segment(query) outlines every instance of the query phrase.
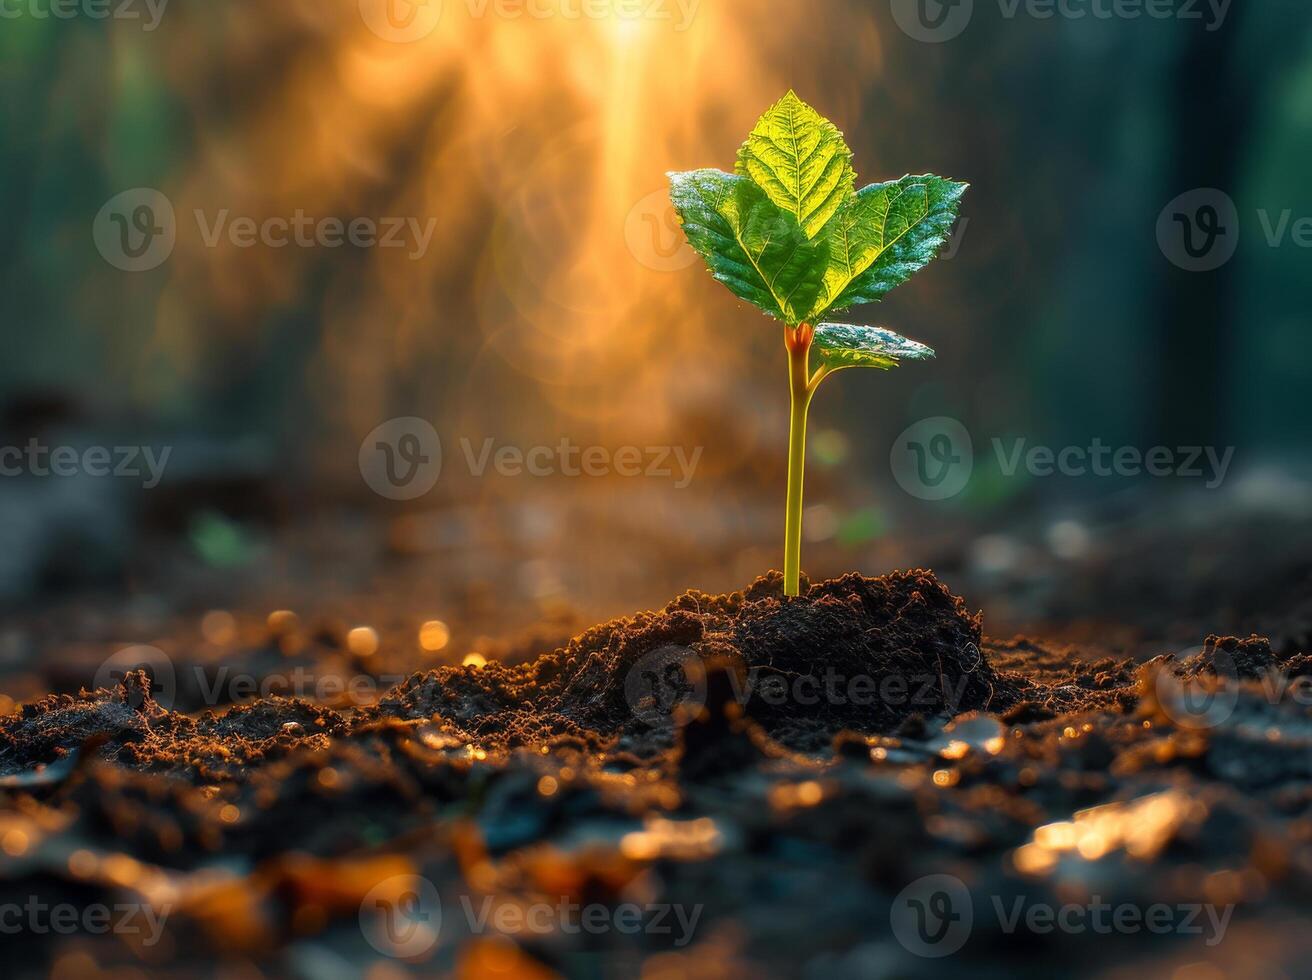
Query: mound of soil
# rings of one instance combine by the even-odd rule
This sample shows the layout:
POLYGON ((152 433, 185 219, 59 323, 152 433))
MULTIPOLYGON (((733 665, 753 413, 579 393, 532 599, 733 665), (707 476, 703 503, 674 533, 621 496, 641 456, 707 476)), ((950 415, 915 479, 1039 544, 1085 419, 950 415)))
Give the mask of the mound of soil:
POLYGON ((786 598, 777 572, 758 580, 743 591, 717 596, 691 590, 658 611, 615 620, 586 631, 564 647, 521 665, 453 666, 414 675, 383 697, 378 706, 347 715, 298 699, 273 696, 195 718, 157 705, 144 670, 131 671, 116 690, 47 697, 0 723, 0 775, 58 761, 96 737, 101 756, 144 771, 172 770, 197 782, 219 781, 297 750, 326 747, 334 737, 363 733, 387 723, 431 722, 456 743, 494 751, 566 740, 595 751, 618 748, 648 756, 671 748, 678 728, 706 708, 709 676, 722 676, 720 700, 732 702, 771 737, 794 749, 822 749, 842 730, 876 736, 971 710, 1005 710, 1017 700, 1016 687, 994 672, 981 650, 981 622, 928 571, 911 571, 873 579, 855 575, 808 586, 800 597, 786 598))
POLYGON ((892 733, 913 717, 1010 706, 1016 696, 981 653, 981 620, 929 572, 919 570, 874 578, 851 575, 807 587, 799 598, 785 598, 779 573, 763 577, 743 591, 717 596, 690 590, 658 612, 615 620, 587 631, 563 648, 523 665, 441 669, 412 677, 381 701, 375 716, 406 719, 441 718, 465 738, 498 748, 529 745, 560 736, 574 736, 596 749, 620 743, 636 751, 667 746, 670 728, 705 705, 708 671, 728 674, 731 698, 771 736, 795 748, 819 748, 844 728, 867 734, 892 733))

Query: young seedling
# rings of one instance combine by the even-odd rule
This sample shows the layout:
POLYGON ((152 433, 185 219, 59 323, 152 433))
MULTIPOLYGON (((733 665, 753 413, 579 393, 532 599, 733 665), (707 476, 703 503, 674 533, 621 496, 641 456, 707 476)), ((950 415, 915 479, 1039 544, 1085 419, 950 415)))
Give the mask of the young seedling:
POLYGON ((901 361, 933 358, 933 350, 884 328, 824 322, 824 317, 858 304, 877 302, 934 258, 946 241, 966 185, 930 175, 908 176, 856 190, 851 152, 837 127, 790 91, 763 115, 739 151, 735 174, 709 169, 670 174, 672 200, 690 245, 703 257, 712 275, 738 296, 784 324, 784 342, 788 357, 791 409, 785 548, 785 594, 796 597, 800 591, 800 550, 807 413, 817 387, 832 373, 850 367, 895 368, 901 361), (818 353, 818 365, 811 371, 811 349, 818 353))

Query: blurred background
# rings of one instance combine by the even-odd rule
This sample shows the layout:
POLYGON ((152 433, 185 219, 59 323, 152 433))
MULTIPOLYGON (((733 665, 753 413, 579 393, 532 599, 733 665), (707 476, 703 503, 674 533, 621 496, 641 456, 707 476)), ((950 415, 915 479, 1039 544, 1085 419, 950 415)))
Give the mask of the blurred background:
POLYGON ((788 389, 779 328, 712 281, 683 241, 665 198, 665 171, 731 165, 756 116, 791 87, 844 129, 862 183, 929 171, 973 184, 946 254, 877 307, 849 313, 932 344, 939 359, 888 373, 847 372, 824 385, 812 414, 804 567, 813 577, 931 565, 999 631, 1040 623, 1056 634, 1096 627, 1105 644, 1196 643, 1210 630, 1260 629, 1293 645, 1309 642, 1312 246, 1312 14, 1304 0, 1167 4, 1171 17, 1104 16, 1110 4, 1075 5, 1086 17, 989 2, 673 0, 609 4, 475 0, 234 0, 221 4, 135 0, 114 16, 52 16, 43 4, 9 7, 0 27, 3 323, 0 357, 0 445, 76 450, 64 476, 14 454, 0 484, 0 658, 76 658, 77 644, 217 640, 202 629, 285 607, 343 628, 369 622, 387 642, 444 658, 532 652, 599 618, 661 605, 684 588, 737 589, 781 562, 788 389), (1014 449, 1096 446, 1171 452, 1164 474, 1057 472, 1007 463, 1014 449), (953 476, 916 480, 906 448, 914 439, 953 476), (89 473, 91 447, 107 449, 126 475, 89 473), (572 475, 568 447, 598 450, 592 474, 572 475), (641 474, 627 476, 615 453, 634 446, 641 474))

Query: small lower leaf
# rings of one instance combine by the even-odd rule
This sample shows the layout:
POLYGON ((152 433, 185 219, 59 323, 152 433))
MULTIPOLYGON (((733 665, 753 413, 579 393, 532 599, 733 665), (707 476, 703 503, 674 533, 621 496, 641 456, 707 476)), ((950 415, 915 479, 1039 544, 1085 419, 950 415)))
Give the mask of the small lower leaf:
POLYGON ((869 367, 887 370, 897 366, 903 360, 922 360, 934 358, 935 352, 927 346, 904 337, 886 328, 832 323, 823 323, 815 329, 814 346, 824 366, 831 370, 849 367, 869 367))

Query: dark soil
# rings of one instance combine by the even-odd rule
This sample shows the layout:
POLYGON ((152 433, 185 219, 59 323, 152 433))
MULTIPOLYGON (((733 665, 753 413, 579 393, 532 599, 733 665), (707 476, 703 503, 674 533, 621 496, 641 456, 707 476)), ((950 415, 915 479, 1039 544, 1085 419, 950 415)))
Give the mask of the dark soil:
POLYGON ((878 691, 895 679, 918 678, 917 711, 940 714, 951 700, 959 710, 1009 706, 1014 690, 1001 683, 980 652, 981 622, 930 573, 920 571, 874 579, 853 575, 811 587, 796 600, 784 599, 779 575, 762 578, 743 591, 721 596, 687 592, 659 612, 615 621, 590 629, 563 648, 522 666, 440 670, 412 677, 381 702, 374 716, 409 719, 441 717, 458 737, 497 747, 527 746, 556 736, 574 736, 596 750, 620 744, 637 752, 661 747, 668 727, 653 723, 652 711, 664 716, 674 704, 660 705, 660 694, 702 702, 708 668, 731 675, 735 697, 768 734, 796 748, 817 748, 847 727, 865 734, 891 733, 907 720, 909 713, 874 697, 838 702, 824 696, 826 675, 830 686, 863 677, 878 691), (816 711, 801 714, 789 694, 801 690, 816 692, 816 711), (653 697, 648 706, 634 702, 653 697))
MULTIPOLYGON (((98 962, 184 970, 201 962, 260 963, 269 974, 316 975, 328 960, 352 973, 379 959, 357 923, 363 895, 388 875, 416 872, 434 881, 447 911, 440 941, 418 968, 424 973, 491 973, 486 957, 520 975, 630 976, 647 967, 662 975, 936 976, 937 960, 919 957, 889 931, 900 891, 927 874, 948 873, 967 884, 976 906, 970 942, 951 965, 986 976, 1115 975, 1114 970, 1171 972, 1204 960, 1222 971, 1197 977, 1241 975, 1254 950, 1289 977, 1310 950, 1306 930, 1289 929, 1312 896, 1312 717, 1297 679, 1312 677, 1312 656, 1273 649, 1264 638, 1209 637, 1197 657, 1136 663, 1027 639, 987 639, 980 618, 926 570, 869 578, 853 575, 812 585, 789 600, 776 573, 727 596, 688 591, 660 611, 609 622, 523 664, 444 667, 412 675, 372 704, 349 708, 269 695, 219 711, 184 713, 157 704, 146 670, 130 671, 114 689, 47 696, 0 720, 2 899, 111 903, 126 894, 169 903, 168 942, 144 950, 123 937, 49 937, 26 943, 11 967, 40 974, 69 952, 92 948, 98 962), (461 895, 507 902, 562 895, 614 905, 634 898, 705 909, 690 945, 646 935, 517 934, 487 947, 457 912, 461 895), (1236 907, 1226 943, 1206 947, 1195 935, 1047 934, 1003 929, 993 901, 1066 903, 1090 898, 1133 904, 1203 902, 1236 907), (1081 812, 1101 805, 1102 823, 1077 848, 1035 834, 1044 825, 1083 826, 1081 812), (1220 690, 1228 710, 1194 719, 1184 695, 1220 690)), ((341 671, 351 658, 326 649, 317 668, 341 671)))

